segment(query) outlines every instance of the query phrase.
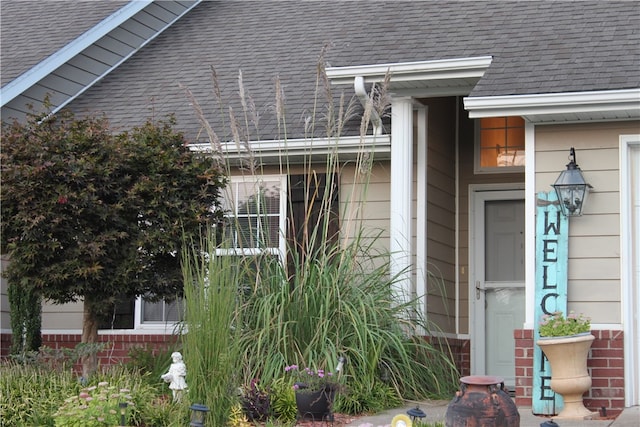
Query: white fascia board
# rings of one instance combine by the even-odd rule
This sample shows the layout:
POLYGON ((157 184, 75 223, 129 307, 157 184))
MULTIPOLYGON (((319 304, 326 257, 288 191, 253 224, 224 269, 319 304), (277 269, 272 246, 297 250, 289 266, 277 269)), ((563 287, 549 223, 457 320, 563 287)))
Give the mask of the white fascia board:
MULTIPOLYGON (((280 140, 270 140, 252 141, 249 144, 259 160, 281 158, 292 156, 307 155, 334 150, 338 153, 379 152, 390 152, 390 135, 369 135, 364 137, 356 136, 347 136, 329 139, 311 138, 280 140)), ((239 148, 234 141, 222 143, 222 148, 226 156, 234 158, 247 156, 248 151, 243 147, 239 148)), ((199 152, 214 152, 215 150, 209 142, 188 145, 191 150, 199 152)))
POLYGON ((477 118, 507 116, 548 115, 559 114, 584 113, 602 111, 626 111, 635 112, 636 117, 640 112, 640 89, 581 92, 523 95, 476 97, 467 97, 463 99, 465 109, 469 112, 469 118, 477 118))
POLYGON ((327 77, 335 84, 352 84, 355 77, 362 77, 366 83, 381 82, 388 72, 391 76, 391 81, 412 81, 477 77, 481 77, 492 62, 492 56, 478 57, 460 58, 439 60, 395 63, 338 67, 328 67, 326 71, 327 77))
POLYGON ((3 106, 45 77, 59 67, 77 55, 98 40, 148 6, 154 0, 136 0, 129 3, 103 20, 95 26, 88 30, 77 38, 6 85, 2 89, 1 106, 3 106))

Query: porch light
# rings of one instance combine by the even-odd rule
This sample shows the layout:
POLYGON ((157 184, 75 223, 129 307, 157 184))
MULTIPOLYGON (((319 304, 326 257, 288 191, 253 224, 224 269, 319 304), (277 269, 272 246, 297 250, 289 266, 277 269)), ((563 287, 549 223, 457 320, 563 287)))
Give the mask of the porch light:
POLYGON ((197 403, 190 406, 190 410, 192 411, 190 426, 195 427, 203 427, 205 424, 205 420, 206 414, 211 410, 205 405, 197 403))
POLYGON ((585 181, 581 171, 576 162, 576 157, 574 148, 570 148, 569 163, 566 165, 567 169, 561 172, 553 186, 557 194, 560 204, 562 212, 565 216, 581 216, 589 191, 592 186, 585 181))

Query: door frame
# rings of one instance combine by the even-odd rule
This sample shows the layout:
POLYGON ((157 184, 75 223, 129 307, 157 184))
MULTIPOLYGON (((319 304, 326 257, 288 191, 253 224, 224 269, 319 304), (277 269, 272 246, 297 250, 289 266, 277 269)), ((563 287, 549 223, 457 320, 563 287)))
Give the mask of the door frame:
MULTIPOLYGON (((477 300, 475 296, 476 292, 476 283, 477 277, 484 277, 484 265, 479 265, 474 254, 484 251, 485 236, 484 217, 484 203, 488 201, 509 200, 525 200, 525 183, 505 183, 501 184, 469 184, 469 272, 468 293, 470 332, 470 362, 472 375, 484 375, 486 365, 485 354, 486 338, 485 333, 484 298, 477 300)), ((525 234, 525 249, 527 236, 525 234)))
MULTIPOLYGON (((637 314, 640 309, 640 298, 638 264, 638 258, 640 254, 640 239, 636 237, 632 239, 620 238, 621 248, 621 300, 624 337, 625 407, 640 405, 640 365, 638 361, 640 357, 640 328, 637 323, 637 314)), ((636 201, 634 197, 640 197, 638 188, 633 186, 634 177, 632 167, 640 168, 640 164, 632 164, 633 155, 640 151, 640 134, 620 136, 620 200, 621 236, 635 236, 633 229, 640 226, 633 210, 632 201, 636 201)), ((640 173, 637 169, 634 174, 640 173)))

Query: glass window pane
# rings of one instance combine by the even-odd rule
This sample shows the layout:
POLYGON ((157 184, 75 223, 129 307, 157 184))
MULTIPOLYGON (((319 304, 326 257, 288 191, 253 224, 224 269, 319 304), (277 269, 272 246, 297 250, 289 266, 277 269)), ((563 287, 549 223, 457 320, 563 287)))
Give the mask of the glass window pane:
POLYGON ((262 247, 276 248, 280 245, 278 244, 280 235, 279 230, 279 217, 271 215, 262 219, 262 234, 261 236, 263 240, 262 247))
POLYGON ((247 249, 252 248, 256 248, 255 240, 255 236, 257 233, 257 225, 254 218, 242 217, 238 217, 235 222, 235 226, 237 230, 237 238, 235 242, 235 247, 247 249))
POLYGON ((177 299, 169 303, 165 303, 165 321, 172 322, 182 321, 183 305, 182 299, 177 299))
POLYGON ((507 145, 511 148, 519 148, 524 149, 524 132, 522 128, 507 128, 507 145))
POLYGON ((163 308, 164 302, 150 302, 143 299, 142 302, 142 315, 143 322, 159 322, 163 321, 163 308))
POLYGON ((507 117, 506 124, 506 126, 511 127, 524 127, 524 119, 520 117, 514 116, 509 116, 511 117, 507 117))
POLYGON ((240 214, 244 214, 251 213, 255 214, 258 213, 258 206, 259 190, 254 183, 247 183, 243 182, 238 184, 238 197, 237 204, 238 202, 237 213, 240 214))
POLYGON ((493 149, 482 149, 480 154, 481 166, 484 167, 496 167, 497 165, 497 159, 496 150, 492 148, 493 149))
POLYGON ((263 190, 262 207, 262 213, 273 214, 279 214, 280 206, 280 187, 279 183, 268 182, 263 190))
POLYGON ((505 145, 506 133, 504 127, 503 129, 499 129, 481 130, 481 147, 484 148, 490 148, 488 147, 498 148, 505 145))
POLYGON ((183 307, 183 303, 181 299, 174 300, 168 303, 164 301, 152 302, 142 299, 142 322, 176 322, 182 320, 183 307))
POLYGON ((492 117, 490 118, 482 118, 480 124, 482 129, 493 128, 504 128, 506 124, 505 118, 503 117, 492 117))

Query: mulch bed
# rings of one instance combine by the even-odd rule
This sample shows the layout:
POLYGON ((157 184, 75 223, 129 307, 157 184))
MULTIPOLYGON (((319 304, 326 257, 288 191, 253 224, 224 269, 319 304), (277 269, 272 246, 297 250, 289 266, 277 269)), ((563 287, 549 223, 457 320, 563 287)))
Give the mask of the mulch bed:
POLYGON ((350 423, 351 423, 359 418, 359 416, 350 415, 335 413, 333 416, 333 422, 325 420, 321 421, 319 420, 305 419, 301 419, 297 421, 296 426, 313 427, 338 427, 345 426, 350 423))

